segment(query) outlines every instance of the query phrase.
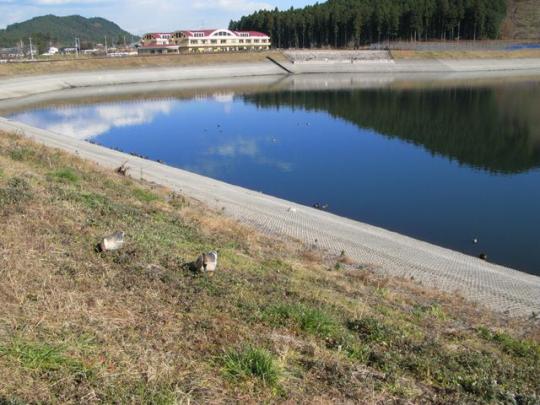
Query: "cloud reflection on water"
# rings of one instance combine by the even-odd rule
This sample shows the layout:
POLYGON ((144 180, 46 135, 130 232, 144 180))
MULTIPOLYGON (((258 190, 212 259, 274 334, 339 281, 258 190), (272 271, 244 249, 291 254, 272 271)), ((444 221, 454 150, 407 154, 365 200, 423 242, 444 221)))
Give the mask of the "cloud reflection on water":
POLYGON ((169 115, 172 109, 172 101, 161 100, 163 101, 150 101, 121 104, 107 104, 95 106, 76 106, 50 110, 44 115, 30 112, 21 114, 16 119, 34 126, 79 139, 90 139, 106 133, 114 128, 142 125, 151 123, 159 115, 169 115))

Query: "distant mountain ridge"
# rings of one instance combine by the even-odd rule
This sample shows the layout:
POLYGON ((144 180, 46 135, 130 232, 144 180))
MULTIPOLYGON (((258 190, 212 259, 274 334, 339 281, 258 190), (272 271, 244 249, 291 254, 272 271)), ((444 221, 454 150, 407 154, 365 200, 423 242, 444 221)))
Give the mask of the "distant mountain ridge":
POLYGON ((104 43, 106 35, 109 44, 123 43, 124 39, 129 43, 133 39, 138 39, 138 37, 131 34, 121 28, 115 23, 101 17, 87 18, 77 15, 61 17, 53 15, 45 15, 22 22, 13 24, 0 31, 0 47, 12 47, 18 44, 22 40, 26 43, 30 37, 44 43, 62 47, 67 46, 74 46, 75 37, 79 38, 82 45, 92 45, 96 43, 104 43))

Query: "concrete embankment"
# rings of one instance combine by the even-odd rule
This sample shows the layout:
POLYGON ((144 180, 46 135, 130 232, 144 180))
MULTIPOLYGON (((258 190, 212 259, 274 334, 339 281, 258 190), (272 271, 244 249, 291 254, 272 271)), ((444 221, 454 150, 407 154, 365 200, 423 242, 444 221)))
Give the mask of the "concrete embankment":
POLYGON ((0 100, 17 98, 66 89, 139 83, 154 83, 172 81, 225 78, 248 77, 274 75, 283 75, 284 71, 273 63, 268 62, 255 63, 179 67, 169 68, 152 68, 117 70, 84 72, 80 73, 68 73, 47 75, 23 76, 0 81, 0 100))
MULTIPOLYGON (((368 265, 383 274, 413 278, 419 282, 448 292, 457 291, 468 299, 480 302, 497 311, 505 311, 514 315, 527 316, 534 312, 540 312, 540 278, 482 261, 478 259, 378 228, 191 173, 132 156, 48 131, 0 118, 0 130, 19 133, 41 143, 73 153, 109 168, 116 168, 127 160, 131 176, 155 182, 196 198, 217 209, 223 209, 231 216, 268 232, 296 238, 308 244, 314 244, 334 254, 344 251, 359 264, 368 265)), ((183 80, 192 84, 209 79, 249 78, 253 80, 263 76, 272 80, 289 74, 279 66, 269 61, 265 63, 255 63, 238 65, 109 71, 26 77, 0 81, 0 99, 5 101, 40 95, 45 98, 47 93, 64 89, 120 85, 130 83, 169 82, 183 80)), ((286 68, 294 72, 345 72, 352 67, 356 68, 353 73, 368 72, 406 73, 421 72, 430 74, 464 72, 491 72, 495 70, 522 74, 540 69, 540 59, 527 60, 481 61, 466 61, 374 62, 342 64, 309 63, 301 64, 289 63, 286 68), (384 70, 380 66, 393 66, 391 70, 384 70)), ((297 87, 310 85, 297 82, 297 87)))
POLYGON ((0 100, 6 100, 66 89, 141 83, 153 83, 186 80, 204 80, 208 79, 296 75, 320 73, 325 74, 351 73, 428 74, 447 74, 473 72, 479 73, 502 72, 520 74, 529 71, 540 70, 540 59, 507 59, 427 60, 394 60, 389 57, 345 57, 306 59, 295 54, 289 57, 288 61, 270 61, 253 63, 157 68, 149 68, 84 72, 29 76, 21 76, 0 81, 0 100))
POLYGON ((281 62, 284 68, 296 74, 309 73, 367 73, 371 72, 386 73, 436 73, 469 72, 518 71, 522 71, 540 68, 540 58, 474 59, 393 59, 389 52, 385 51, 286 51, 285 55, 288 61, 281 62))

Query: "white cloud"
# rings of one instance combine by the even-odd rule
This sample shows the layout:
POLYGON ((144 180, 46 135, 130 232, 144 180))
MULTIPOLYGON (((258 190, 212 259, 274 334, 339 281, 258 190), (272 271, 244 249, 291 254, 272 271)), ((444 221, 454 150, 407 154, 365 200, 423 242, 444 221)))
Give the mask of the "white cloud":
POLYGON ((294 1, 276 0, 198 0, 190 1, 186 0, 168 1, 140 0, 0 0, 0 27, 44 14, 67 15, 79 14, 88 17, 100 16, 115 22, 125 29, 135 34, 141 34, 151 31, 171 31, 179 29, 202 28, 226 28, 230 20, 235 20, 244 15, 260 9, 270 9, 276 7, 287 8, 291 6, 302 6, 307 0, 294 1))
POLYGON ((180 29, 215 28, 226 28, 231 20, 237 20, 243 16, 259 9, 272 9, 276 7, 287 9, 291 7, 301 7, 307 4, 313 4, 316 0, 178 0, 166 1, 144 0, 0 0, 0 29, 10 24, 46 14, 52 14, 62 16, 78 14, 87 17, 101 17, 111 20, 127 31, 137 35, 141 35, 147 32, 158 31, 172 31, 180 29))
POLYGON ((248 12, 256 10, 265 9, 271 9, 273 8, 271 4, 263 2, 259 2, 240 0, 208 0, 204 1, 193 1, 192 4, 195 9, 207 10, 211 9, 212 10, 218 9, 232 11, 248 12))

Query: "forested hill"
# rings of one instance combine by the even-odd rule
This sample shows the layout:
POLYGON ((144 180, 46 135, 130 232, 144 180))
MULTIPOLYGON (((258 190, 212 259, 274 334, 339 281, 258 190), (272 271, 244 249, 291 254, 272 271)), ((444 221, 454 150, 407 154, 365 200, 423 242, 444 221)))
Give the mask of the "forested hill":
POLYGON ((131 41, 132 35, 128 32, 123 30, 116 24, 103 18, 86 18, 78 15, 62 17, 51 15, 47 15, 34 18, 27 21, 10 25, 5 29, 0 31, 0 47, 10 47, 14 46, 22 40, 27 42, 29 37, 33 37, 36 42, 61 46, 74 46, 74 37, 79 37, 82 45, 92 45, 96 43, 103 43, 106 35, 110 44, 119 42, 123 43, 125 37, 127 41, 131 41))
POLYGON ((278 47, 318 47, 322 46, 345 47, 386 40, 407 39, 483 39, 499 37, 501 25, 507 10, 507 0, 328 0, 327 2, 298 9, 280 11, 276 9, 272 11, 262 10, 243 17, 238 21, 231 21, 230 29, 238 29, 259 30, 270 34, 274 45, 278 47))

